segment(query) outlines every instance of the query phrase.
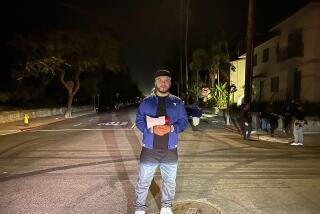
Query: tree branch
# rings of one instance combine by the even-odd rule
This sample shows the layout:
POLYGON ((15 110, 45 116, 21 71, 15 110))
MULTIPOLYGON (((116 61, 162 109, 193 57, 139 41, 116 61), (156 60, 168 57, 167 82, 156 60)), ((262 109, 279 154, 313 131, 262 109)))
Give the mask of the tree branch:
POLYGON ((57 70, 60 72, 57 72, 59 77, 60 81, 67 90, 69 91, 69 88, 67 84, 64 79, 65 75, 65 71, 61 69, 57 70))
POLYGON ((72 93, 74 96, 76 94, 80 87, 80 84, 79 77, 81 73, 82 72, 78 71, 75 76, 75 85, 74 89, 72 93))

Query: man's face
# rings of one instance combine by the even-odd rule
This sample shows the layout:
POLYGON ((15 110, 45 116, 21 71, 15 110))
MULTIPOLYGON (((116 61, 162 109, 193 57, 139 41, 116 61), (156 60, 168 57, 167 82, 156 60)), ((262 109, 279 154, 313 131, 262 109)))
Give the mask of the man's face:
POLYGON ((157 91, 161 93, 165 93, 169 92, 169 91, 171 84, 171 78, 166 76, 160 76, 155 79, 155 87, 157 91))

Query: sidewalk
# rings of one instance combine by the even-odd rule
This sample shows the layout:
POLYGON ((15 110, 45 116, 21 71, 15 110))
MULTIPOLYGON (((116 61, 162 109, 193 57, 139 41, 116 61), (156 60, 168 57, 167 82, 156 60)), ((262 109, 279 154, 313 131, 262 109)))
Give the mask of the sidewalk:
MULTIPOLYGON (((289 143, 293 141, 293 139, 286 136, 286 134, 281 130, 276 130, 273 137, 271 137, 270 133, 269 133, 262 131, 253 130, 251 136, 252 139, 255 140, 272 142, 279 143, 289 143)), ((213 114, 204 114, 202 118, 206 122, 219 125, 219 127, 223 128, 232 132, 239 133, 240 135, 239 131, 234 125, 230 118, 230 125, 226 125, 225 119, 221 116, 213 114)))
POLYGON ((6 135, 20 132, 26 130, 45 125, 59 122, 70 119, 75 118, 86 115, 96 113, 93 111, 80 111, 82 112, 78 112, 72 113, 72 118, 65 118, 64 115, 58 115, 46 117, 33 118, 29 119, 29 124, 28 126, 24 126, 23 121, 17 121, 0 124, 0 136, 2 135, 6 135))

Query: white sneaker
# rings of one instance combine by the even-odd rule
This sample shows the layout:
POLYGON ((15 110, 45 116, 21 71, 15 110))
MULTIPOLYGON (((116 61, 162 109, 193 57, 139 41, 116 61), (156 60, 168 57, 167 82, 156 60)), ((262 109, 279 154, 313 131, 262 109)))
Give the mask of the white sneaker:
POLYGON ((135 214, 145 214, 145 211, 135 211, 135 214))
POLYGON ((292 142, 294 143, 289 144, 291 145, 295 145, 295 146, 300 144, 298 143, 292 142))
POLYGON ((298 143, 299 146, 303 146, 303 143, 298 143))
POLYGON ((170 207, 162 207, 160 213, 161 214, 173 214, 173 213, 170 207))

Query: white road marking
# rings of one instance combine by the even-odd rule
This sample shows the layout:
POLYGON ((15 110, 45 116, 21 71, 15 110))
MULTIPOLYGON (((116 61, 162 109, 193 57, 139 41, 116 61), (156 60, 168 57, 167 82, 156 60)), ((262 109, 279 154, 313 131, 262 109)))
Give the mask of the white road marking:
POLYGON ((48 130, 44 129, 40 130, 27 130, 30 132, 54 132, 71 131, 130 131, 134 130, 130 128, 125 128, 109 129, 96 129, 92 128, 94 129, 52 129, 48 130))
POLYGON ((21 131, 22 130, 0 130, 0 136, 5 135, 17 133, 21 131))
POLYGON ((101 126, 123 126, 128 125, 128 122, 106 122, 104 123, 99 123, 96 125, 101 126))
POLYGON ((302 134, 320 134, 320 132, 318 131, 307 131, 302 134))
POLYGON ((291 139, 287 138, 277 138, 266 136, 258 136, 258 140, 267 141, 281 143, 288 143, 292 140, 291 139))
POLYGON ((76 127, 77 126, 79 126, 83 123, 81 123, 73 125, 76 127))

